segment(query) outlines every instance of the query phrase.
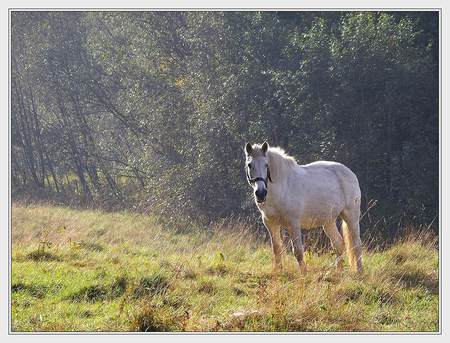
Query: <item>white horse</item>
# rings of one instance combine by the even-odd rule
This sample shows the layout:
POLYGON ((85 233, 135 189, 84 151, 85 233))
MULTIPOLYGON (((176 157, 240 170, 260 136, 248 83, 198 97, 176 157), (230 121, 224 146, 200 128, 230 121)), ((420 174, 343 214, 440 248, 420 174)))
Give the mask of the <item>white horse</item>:
POLYGON ((301 228, 307 229, 322 227, 338 254, 337 263, 338 270, 342 268, 342 258, 346 249, 352 271, 362 272, 362 249, 359 226, 361 193, 356 175, 348 167, 336 162, 320 161, 304 165, 298 165, 294 158, 287 155, 282 149, 269 147, 269 143, 265 142, 261 145, 247 143, 245 147, 247 177, 249 184, 253 187, 256 204, 262 215, 263 222, 270 234, 274 256, 274 269, 280 271, 282 267, 281 255, 282 249, 282 242, 280 232, 281 227, 287 228, 292 241, 294 254, 299 264, 301 273, 306 272, 306 265, 303 258, 303 245, 301 235, 301 228), (339 215, 342 219, 343 238, 336 225, 336 220, 339 215))

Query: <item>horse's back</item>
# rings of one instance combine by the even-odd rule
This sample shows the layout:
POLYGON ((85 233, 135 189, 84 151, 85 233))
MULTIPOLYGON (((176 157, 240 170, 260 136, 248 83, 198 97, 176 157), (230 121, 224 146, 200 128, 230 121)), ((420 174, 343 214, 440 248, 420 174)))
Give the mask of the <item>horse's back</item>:
POLYGON ((335 185, 334 189, 338 189, 344 197, 346 203, 354 203, 355 199, 360 199, 361 193, 358 180, 356 176, 350 168, 338 162, 330 161, 317 161, 304 165, 299 166, 302 168, 309 174, 310 180, 315 179, 317 184, 330 186, 330 183, 335 185))

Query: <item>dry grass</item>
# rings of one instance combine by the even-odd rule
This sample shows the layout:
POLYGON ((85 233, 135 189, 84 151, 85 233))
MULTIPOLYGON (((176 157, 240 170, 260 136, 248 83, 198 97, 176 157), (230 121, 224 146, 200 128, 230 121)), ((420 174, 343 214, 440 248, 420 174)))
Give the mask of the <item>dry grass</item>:
POLYGON ((386 250, 364 251, 365 272, 360 276, 346 271, 339 273, 334 270, 334 257, 331 252, 308 251, 306 258, 309 265, 308 275, 300 277, 294 257, 287 252, 284 257, 285 268, 281 274, 273 274, 270 247, 254 235, 248 226, 241 222, 223 223, 207 230, 192 229, 190 234, 159 227, 151 217, 127 213, 104 213, 97 211, 81 211, 58 207, 24 206, 13 204, 12 314, 14 331, 336 331, 438 331, 439 299, 438 255, 435 238, 424 233, 408 236, 386 250))

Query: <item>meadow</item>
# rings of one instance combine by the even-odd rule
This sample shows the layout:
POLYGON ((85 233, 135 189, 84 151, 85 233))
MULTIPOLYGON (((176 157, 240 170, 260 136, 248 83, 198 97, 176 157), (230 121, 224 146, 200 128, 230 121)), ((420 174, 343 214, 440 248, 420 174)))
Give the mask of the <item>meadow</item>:
POLYGON ((347 266, 343 272, 337 272, 334 267, 335 256, 331 250, 307 249, 308 273, 304 276, 299 275, 297 264, 288 248, 285 253, 283 273, 272 273, 272 255, 270 244, 259 236, 244 222, 226 222, 209 227, 178 231, 159 225, 154 217, 128 212, 105 212, 94 210, 80 210, 44 205, 25 205, 15 202, 12 206, 12 272, 11 279, 12 331, 158 331, 289 331, 298 332, 321 331, 370 331, 439 332, 439 256, 436 237, 423 233, 400 238, 392 245, 381 247, 366 244, 363 256, 364 271, 360 276, 349 272, 347 266))

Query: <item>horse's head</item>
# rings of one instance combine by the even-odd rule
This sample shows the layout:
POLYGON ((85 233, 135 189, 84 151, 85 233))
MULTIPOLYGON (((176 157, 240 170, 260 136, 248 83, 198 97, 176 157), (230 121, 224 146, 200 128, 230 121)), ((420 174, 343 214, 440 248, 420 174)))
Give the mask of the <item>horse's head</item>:
POLYGON ((261 145, 252 145, 248 142, 245 147, 246 159, 246 169, 247 179, 250 185, 253 187, 256 200, 258 203, 262 203, 266 200, 267 190, 267 182, 272 181, 270 175, 267 153, 269 146, 267 142, 265 142, 261 145))

